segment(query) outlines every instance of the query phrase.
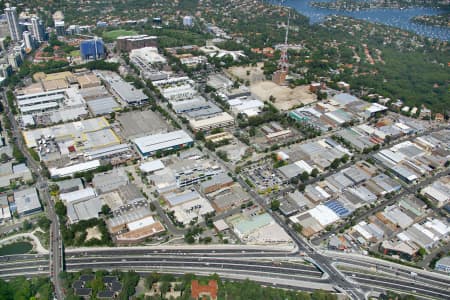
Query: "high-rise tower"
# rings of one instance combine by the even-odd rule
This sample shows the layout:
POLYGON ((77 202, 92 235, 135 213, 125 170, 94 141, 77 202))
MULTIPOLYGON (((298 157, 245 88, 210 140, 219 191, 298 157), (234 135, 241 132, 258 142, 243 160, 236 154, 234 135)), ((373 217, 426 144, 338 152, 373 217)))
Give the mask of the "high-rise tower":
POLYGON ((5 14, 7 18, 9 30, 10 31, 11 39, 14 41, 20 41, 22 38, 22 34, 19 26, 17 12, 16 7, 9 7, 5 8, 5 14))
POLYGON ((33 50, 34 46, 34 43, 33 38, 30 32, 28 31, 24 31, 23 34, 23 40, 25 44, 26 50, 29 51, 33 50))
POLYGON ((31 18, 32 28, 32 33, 35 39, 39 42, 43 42, 45 39, 45 33, 44 26, 39 18, 40 17, 33 17, 31 18))
POLYGON ((288 75, 289 68, 288 55, 287 53, 288 49, 288 38, 290 19, 290 13, 289 11, 288 18, 284 44, 281 49, 281 55, 278 64, 278 70, 274 72, 272 79, 275 83, 279 85, 283 85, 285 83, 287 75, 288 75))

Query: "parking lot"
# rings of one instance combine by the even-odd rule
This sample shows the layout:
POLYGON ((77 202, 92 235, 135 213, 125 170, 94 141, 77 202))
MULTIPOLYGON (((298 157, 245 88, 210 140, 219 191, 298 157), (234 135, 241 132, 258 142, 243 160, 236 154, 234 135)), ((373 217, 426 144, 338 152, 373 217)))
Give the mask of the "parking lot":
POLYGON ((148 202, 145 200, 142 200, 134 202, 133 203, 120 206, 119 208, 113 211, 114 216, 121 216, 121 215, 140 208, 147 208, 148 206, 148 202))
POLYGON ((273 169, 271 160, 265 160, 256 163, 247 167, 242 171, 242 175, 248 179, 255 186, 256 190, 264 190, 275 187, 281 188, 286 186, 285 180, 278 170, 273 169))

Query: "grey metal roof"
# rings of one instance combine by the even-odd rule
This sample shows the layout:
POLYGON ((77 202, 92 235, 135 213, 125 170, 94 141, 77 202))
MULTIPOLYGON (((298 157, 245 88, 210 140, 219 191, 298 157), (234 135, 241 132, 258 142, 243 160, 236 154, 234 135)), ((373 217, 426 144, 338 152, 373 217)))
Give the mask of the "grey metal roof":
POLYGON ((76 222, 82 220, 87 220, 93 218, 97 218, 100 211, 101 211, 102 201, 98 198, 91 198, 91 199, 75 202, 70 203, 67 207, 67 214, 72 222, 76 222))
POLYGON ((145 199, 145 198, 142 193, 139 189, 135 184, 127 184, 119 187, 119 192, 122 198, 126 203, 130 203, 145 199))
POLYGON ((88 105, 90 111, 95 115, 101 115, 110 113, 118 109, 120 109, 120 105, 111 97, 103 97, 105 98, 100 98, 92 100, 87 101, 87 107, 88 105))
POLYGON ((200 184, 200 187, 203 189, 217 184, 221 184, 233 181, 231 177, 224 173, 221 173, 213 177, 209 180, 205 181, 200 184))
POLYGON ((195 118, 213 115, 217 114, 222 112, 222 109, 221 109, 216 105, 212 103, 207 103, 207 106, 204 106, 201 108, 194 110, 187 111, 185 114, 189 117, 191 118, 195 118))
POLYGON ((31 211, 36 210, 41 208, 41 206, 37 192, 37 191, 34 187, 32 188, 25 189, 23 190, 19 190, 14 192, 14 199, 16 204, 17 210, 19 214, 26 214, 31 211))
POLYGON ((303 170, 298 166, 295 164, 293 163, 288 165, 280 167, 278 170, 287 178, 290 179, 300 174, 303 170))
POLYGON ((166 199, 170 204, 172 206, 178 205, 195 199, 200 198, 200 194, 198 192, 194 191, 191 191, 181 194, 170 193, 165 196, 166 199))
POLYGON ((450 266, 450 256, 445 256, 447 257, 444 257, 440 259, 436 262, 436 265, 439 265, 437 264, 441 265, 450 266))
POLYGON ((74 179, 69 179, 61 181, 55 182, 56 186, 57 184, 59 188, 62 193, 74 191, 78 190, 84 187, 81 179, 79 178, 72 178, 74 179))
POLYGON ((129 181, 128 176, 125 172, 123 168, 116 168, 112 170, 104 173, 99 173, 94 176, 92 183, 97 191, 100 193, 105 193, 116 189, 122 186, 127 184, 129 181))
POLYGON ((137 209, 135 209, 125 213, 123 213, 112 218, 111 218, 107 221, 110 227, 114 227, 124 225, 144 218, 151 215, 151 213, 149 209, 145 207, 140 207, 137 209))
POLYGON ((359 183, 364 181, 370 178, 370 175, 366 173, 359 168, 354 166, 351 167, 343 171, 343 173, 344 175, 355 183, 359 183))

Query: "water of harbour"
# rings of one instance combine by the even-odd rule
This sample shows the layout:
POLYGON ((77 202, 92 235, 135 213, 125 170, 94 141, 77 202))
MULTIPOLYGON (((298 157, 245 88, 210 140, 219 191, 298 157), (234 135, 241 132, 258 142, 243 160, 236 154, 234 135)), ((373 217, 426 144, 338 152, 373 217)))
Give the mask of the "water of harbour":
POLYGON ((322 22, 325 16, 336 14, 350 16, 357 19, 361 19, 377 23, 393 26, 425 36, 448 41, 450 40, 450 28, 439 27, 417 24, 412 22, 411 18, 421 15, 436 15, 444 12, 445 11, 435 8, 426 8, 422 7, 403 9, 372 9, 357 11, 346 11, 326 9, 314 7, 310 5, 311 0, 285 0, 283 5, 295 8, 300 13, 310 18, 311 23, 322 22))

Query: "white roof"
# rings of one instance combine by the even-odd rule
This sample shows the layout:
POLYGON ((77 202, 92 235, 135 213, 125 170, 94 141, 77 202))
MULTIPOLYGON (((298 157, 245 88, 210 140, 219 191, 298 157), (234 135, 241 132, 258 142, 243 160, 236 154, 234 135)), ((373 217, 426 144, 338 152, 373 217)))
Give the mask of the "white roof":
POLYGON ((282 151, 280 151, 276 154, 283 160, 285 160, 289 159, 289 155, 282 151))
POLYGON ((339 220, 339 216, 332 210, 326 206, 321 204, 314 208, 310 210, 309 209, 309 214, 320 223, 321 226, 326 226, 339 220))
POLYGON ((442 222, 442 221, 438 219, 434 219, 430 221, 428 221, 425 223, 425 227, 432 229, 442 235, 445 235, 450 232, 450 227, 442 222))
POLYGON ((151 216, 147 216, 146 218, 140 219, 136 221, 131 222, 127 224, 128 229, 131 231, 137 230, 148 226, 154 224, 155 222, 154 218, 151 216))
POLYGON ((312 166, 311 166, 306 162, 302 160, 295 162, 294 164, 300 168, 304 171, 306 171, 309 175, 312 172, 313 168, 312 166))
POLYGON ((249 100, 241 101, 241 103, 234 102, 234 104, 230 103, 230 102, 234 100, 229 101, 230 106, 233 106, 233 110, 234 109, 238 111, 243 111, 251 109, 260 108, 261 108, 265 105, 264 104, 262 101, 255 99, 251 99, 253 100, 249 100))
POLYGON ((332 196, 328 194, 324 189, 319 186, 315 186, 315 188, 324 198, 328 198, 332 196))
POLYGON ((219 231, 223 231, 229 229, 229 227, 227 223, 222 219, 221 219, 219 220, 218 220, 214 222, 213 223, 217 230, 219 231))
POLYGON ((368 224, 363 224, 359 223, 353 227, 354 229, 355 230, 363 236, 365 240, 368 240, 372 238, 374 236, 371 233, 366 230, 363 226, 368 224))
POLYGON ((398 234, 397 237, 402 241, 409 241, 410 239, 408 235, 404 232, 402 232, 398 234))
POLYGON ((444 202, 450 200, 450 195, 447 194, 438 189, 431 185, 426 187, 422 190, 423 195, 424 194, 426 194, 430 196, 439 202, 444 202))
POLYGON ((398 152, 394 152, 388 149, 383 149, 385 150, 381 150, 379 153, 388 159, 396 164, 402 161, 405 157, 402 153, 398 152))
POLYGON ((146 162, 145 162, 140 165, 140 170, 145 173, 153 172, 159 170, 164 169, 165 167, 161 160, 154 160, 146 162))
POLYGON ((240 112, 246 115, 248 116, 246 117, 251 117, 256 116, 261 112, 260 108, 249 108, 251 109, 246 109, 240 112))
POLYGON ((87 188, 67 193, 61 193, 60 196, 61 200, 66 202, 68 203, 76 201, 81 199, 85 199, 92 198, 96 196, 96 193, 94 189, 90 187, 87 188))
POLYGON ((146 62, 151 64, 152 63, 164 63, 167 61, 166 60, 163 56, 158 53, 158 49, 155 47, 143 47, 145 48, 133 49, 130 54, 130 57, 138 56, 146 62))
POLYGON ((19 100, 17 101, 20 108, 21 107, 28 106, 41 103, 51 102, 55 102, 58 100, 64 100, 65 98, 64 94, 58 94, 54 95, 51 95, 39 97, 32 98, 28 98, 21 100, 19 100))
POLYGON ((415 223, 417 224, 412 225, 412 227, 416 228, 418 231, 425 235, 429 238, 435 241, 439 239, 438 237, 434 235, 435 234, 423 226, 419 224, 415 223))
POLYGON ((147 136, 135 139, 134 142, 139 149, 143 154, 157 152, 155 151, 167 149, 172 147, 189 143, 193 143, 193 139, 183 130, 173 131, 173 132, 157 134, 147 136))
POLYGON ((34 125, 35 123, 35 122, 32 115, 22 115, 21 118, 22 118, 22 122, 25 126, 30 125, 34 125))
POLYGON ((45 102, 47 103, 42 103, 34 105, 26 106, 21 107, 20 109, 22 113, 26 113, 31 112, 43 110, 51 108, 55 108, 59 107, 59 104, 56 102, 45 102))
POLYGON ((396 124, 395 122, 395 126, 402 130, 407 130, 411 129, 410 127, 403 123, 399 122, 397 122, 396 124))
POLYGON ((86 171, 89 170, 94 169, 100 166, 100 161, 98 160, 92 160, 94 161, 90 161, 73 165, 71 166, 60 168, 52 168, 49 170, 52 177, 61 177, 70 176, 78 172, 86 171))
POLYGON ((387 107, 377 103, 372 103, 366 110, 370 112, 371 113, 379 112, 380 111, 387 110, 387 107))

